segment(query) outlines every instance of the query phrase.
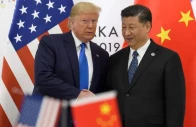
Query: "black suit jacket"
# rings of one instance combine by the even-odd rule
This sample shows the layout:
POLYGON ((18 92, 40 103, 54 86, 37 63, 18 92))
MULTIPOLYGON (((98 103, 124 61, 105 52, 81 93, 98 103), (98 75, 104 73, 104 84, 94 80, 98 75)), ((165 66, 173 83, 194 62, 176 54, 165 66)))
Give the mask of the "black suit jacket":
POLYGON ((132 80, 131 84, 128 84, 128 75, 127 71, 128 65, 128 60, 130 49, 129 47, 121 50, 110 57, 109 68, 109 72, 107 82, 107 89, 113 89, 118 91, 118 100, 123 123, 124 127, 183 127, 183 123, 185 108, 185 83, 183 71, 180 59, 177 53, 168 49, 158 45, 151 40, 151 42, 138 67, 136 71, 132 80))
MULTIPOLYGON (((33 93, 35 94, 39 94, 51 96, 57 98, 68 100, 72 99, 77 98, 80 92, 79 85, 79 66, 77 53, 75 43, 71 32, 63 34, 55 34, 51 35, 43 36, 41 40, 36 54, 35 61, 35 85, 33 93)), ((109 57, 108 53, 96 44, 92 42, 90 42, 91 51, 93 64, 93 73, 92 82, 90 87, 90 91, 94 93, 98 93, 103 91, 103 87, 107 71, 107 65, 109 57)))

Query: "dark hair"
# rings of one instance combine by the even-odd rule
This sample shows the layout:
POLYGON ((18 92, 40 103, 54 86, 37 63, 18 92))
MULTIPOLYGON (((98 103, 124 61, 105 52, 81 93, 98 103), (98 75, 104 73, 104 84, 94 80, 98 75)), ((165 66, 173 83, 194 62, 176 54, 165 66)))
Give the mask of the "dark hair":
POLYGON ((148 7, 138 4, 134 4, 136 5, 132 5, 125 8, 121 11, 121 18, 125 17, 129 17, 132 16, 130 17, 138 16, 139 20, 139 22, 144 23, 146 23, 148 20, 152 26, 152 15, 150 9, 148 7))

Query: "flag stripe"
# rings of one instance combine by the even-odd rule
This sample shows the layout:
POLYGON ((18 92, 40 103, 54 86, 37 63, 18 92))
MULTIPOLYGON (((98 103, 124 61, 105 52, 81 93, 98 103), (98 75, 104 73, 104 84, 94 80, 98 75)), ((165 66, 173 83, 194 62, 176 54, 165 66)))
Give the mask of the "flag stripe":
POLYGON ((39 41, 38 39, 34 39, 32 42, 27 45, 34 59, 35 59, 35 55, 38 47, 39 41))
POLYGON ((38 37, 38 40, 41 40, 42 36, 47 35, 49 35, 48 31, 42 34, 38 37))
POLYGON ((60 25, 57 25, 55 26, 49 30, 48 29, 49 34, 55 34, 62 33, 62 31, 60 27, 58 26, 60 25))
POLYGON ((9 120, 8 119, 8 118, 3 109, 1 106, 1 102, 0 105, 0 127, 5 127, 3 126, 7 127, 11 127, 12 126, 9 120))
POLYGON ((64 33, 69 31, 68 24, 68 18, 67 18, 60 23, 59 24, 60 27, 63 33, 64 33))
POLYGON ((49 118, 49 123, 48 121, 49 125, 48 127, 55 127, 56 121, 57 120, 60 107, 60 101, 58 100, 51 99, 53 100, 53 104, 52 108, 53 108, 49 118))
MULTIPOLYGON (((59 122, 61 113, 63 113, 65 112, 62 112, 62 109, 67 107, 68 106, 64 104, 63 106, 63 104, 63 100, 59 101, 58 99, 58 104, 59 102, 57 109, 58 107, 56 119, 55 120, 54 127, 57 127, 59 122)), ((64 102, 65 103, 67 103, 67 101, 64 102)), ((62 124, 61 124, 62 126, 64 125, 62 124)), ((66 117, 65 120, 66 122, 66 117)), ((65 114, 65 115, 66 115, 67 114, 65 114)), ((62 117, 61 118, 62 120, 62 117)))
POLYGON ((46 114, 47 110, 45 109, 48 109, 44 106, 46 105, 46 106, 48 105, 44 103, 46 103, 47 97, 45 97, 45 98, 42 102, 42 104, 40 110, 40 114, 38 116, 36 124, 36 127, 41 127, 44 121, 43 122, 43 118, 46 117, 44 115, 46 114))
MULTIPOLYGON (((20 95, 15 94, 14 98, 16 102, 13 101, 13 97, 11 97, 10 93, 12 93, 13 92, 9 92, 5 86, 4 82, 1 79, 1 87, 0 87, 2 91, 1 93, 3 93, 1 94, 5 96, 0 96, 0 103, 2 107, 3 111, 4 109, 5 114, 4 116, 4 112, 2 117, 0 117, 0 121, 3 120, 4 120, 8 119, 9 120, 11 125, 13 126, 16 124, 16 120, 18 119, 16 119, 19 114, 19 110, 18 109, 19 108, 21 104, 18 105, 16 106, 15 104, 19 104, 17 103, 22 100, 22 96, 20 95), (18 106, 19 107, 18 108, 16 107, 18 106), (19 100, 16 100, 17 99, 19 100)), ((0 122, 0 123, 4 125, 2 126, 9 127, 10 126, 6 126, 4 124, 4 122, 5 122, 5 124, 8 124, 8 121, 7 121, 3 121, 3 122, 0 122)))
MULTIPOLYGON (((22 97, 21 99, 21 95, 25 95, 24 94, 20 86, 11 70, 6 60, 4 58, 3 63, 3 68, 2 73, 3 71, 2 79, 3 81, 6 85, 7 90, 8 90, 10 95, 14 101, 18 109, 19 109, 21 103, 22 97)), ((5 100, 7 101, 6 98, 5 100)))
MULTIPOLYGON (((34 59, 30 51, 27 46, 24 46, 24 47, 17 51, 17 53, 26 70, 32 82, 34 83, 34 59)), ((27 83, 26 85, 28 85, 27 83)))
MULTIPOLYGON (((27 92, 28 93, 32 93, 33 88, 34 86, 25 69, 15 50, 11 44, 10 42, 6 47, 5 57, 10 68, 18 82, 23 91, 27 92)), ((15 84, 14 82, 11 84, 15 84)), ((5 84, 7 85, 6 82, 5 84)), ((9 77, 8 75, 7 77, 9 77)))
POLYGON ((46 105, 45 103, 46 108, 46 112, 43 120, 43 125, 42 123, 43 127, 48 127, 49 125, 49 119, 51 116, 52 114, 53 116, 52 111, 52 107, 51 98, 47 98, 46 101, 46 105))
POLYGON ((21 124, 18 124, 17 127, 32 127, 30 126, 25 125, 21 124))
POLYGON ((56 114, 58 110, 57 107, 58 109, 57 104, 58 104, 56 100, 54 98, 50 98, 50 109, 49 107, 50 111, 49 113, 48 111, 48 120, 46 120, 47 126, 48 127, 54 127, 56 118, 58 117, 56 117, 57 115, 56 114))
POLYGON ((45 127, 45 126, 48 127, 54 127, 54 126, 56 123, 56 121, 58 117, 57 118, 60 108, 61 104, 60 100, 55 100, 54 98, 44 97, 40 110, 40 115, 39 113, 38 119, 36 125, 36 127, 42 126, 45 127))
POLYGON ((47 121, 47 127, 53 127, 54 125, 53 121, 54 123, 53 117, 55 114, 55 110, 56 102, 52 97, 50 100, 51 104, 50 102, 50 112, 48 114, 48 121, 47 119, 48 123, 47 121))
POLYGON ((47 97, 46 96, 42 103, 42 105, 40 111, 41 111, 39 117, 38 118, 39 122, 38 120, 36 127, 40 127, 38 126, 42 127, 43 126, 44 127, 45 123, 45 122, 49 122, 45 120, 47 120, 46 116, 47 118, 47 114, 49 110, 50 111, 49 109, 48 111, 49 106, 48 102, 49 104, 49 98, 47 97))
POLYGON ((53 98, 50 98, 50 108, 48 109, 50 109, 47 115, 47 120, 45 120, 45 122, 47 125, 47 127, 53 127, 53 121, 52 116, 56 114, 53 113, 55 113, 55 109, 54 105, 55 107, 55 102, 53 98), (48 121, 48 122, 47 123, 47 121, 48 121))

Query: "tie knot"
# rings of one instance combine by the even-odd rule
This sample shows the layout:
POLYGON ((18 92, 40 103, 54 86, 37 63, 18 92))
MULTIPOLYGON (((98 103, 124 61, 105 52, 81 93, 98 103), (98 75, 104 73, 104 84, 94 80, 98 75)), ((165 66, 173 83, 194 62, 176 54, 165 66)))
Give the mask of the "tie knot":
POLYGON ((81 45, 80 45, 83 50, 86 46, 86 44, 85 43, 81 43, 81 45))
POLYGON ((134 56, 137 57, 139 55, 137 51, 134 51, 133 54, 133 58, 134 56))

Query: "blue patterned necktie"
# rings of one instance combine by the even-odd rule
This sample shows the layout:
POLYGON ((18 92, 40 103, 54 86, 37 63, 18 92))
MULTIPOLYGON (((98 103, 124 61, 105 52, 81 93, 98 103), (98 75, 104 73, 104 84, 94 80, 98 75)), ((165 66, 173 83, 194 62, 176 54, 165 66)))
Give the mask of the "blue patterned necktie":
POLYGON ((88 69, 88 63, 87 58, 85 54, 85 49, 86 45, 87 44, 83 43, 79 46, 81 46, 81 49, 79 57, 79 64, 80 78, 80 90, 84 89, 88 89, 88 76, 89 78, 88 69))
POLYGON ((135 74, 136 70, 138 66, 138 62, 137 58, 138 54, 137 51, 134 51, 133 54, 133 58, 129 67, 128 72, 128 78, 129 84, 130 84, 134 74, 135 74))

